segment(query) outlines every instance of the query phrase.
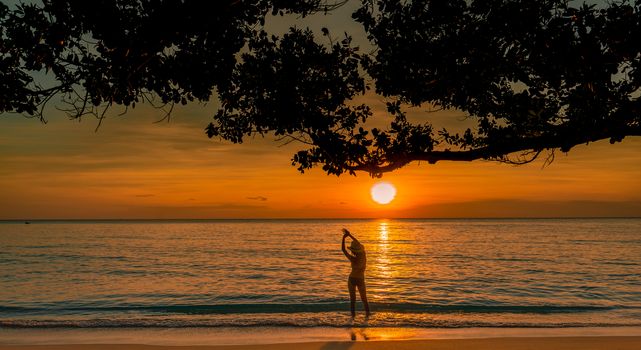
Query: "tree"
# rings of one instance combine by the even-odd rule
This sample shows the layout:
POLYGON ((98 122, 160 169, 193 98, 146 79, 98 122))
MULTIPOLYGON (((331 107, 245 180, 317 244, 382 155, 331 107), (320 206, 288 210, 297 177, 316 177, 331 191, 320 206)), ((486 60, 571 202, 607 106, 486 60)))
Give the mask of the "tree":
POLYGON ((294 155, 292 162, 301 172, 320 164, 329 175, 365 171, 376 177, 419 159, 431 163, 443 160, 465 161, 485 159, 519 163, 530 162, 547 149, 550 162, 556 149, 567 153, 573 146, 603 139, 617 142, 628 136, 641 136, 641 46, 635 39, 641 34, 641 1, 621 1, 602 6, 574 6, 563 0, 406 1, 396 0, 364 0, 352 18, 363 26, 376 51, 363 54, 347 34, 341 39, 334 38, 330 28, 317 35, 310 30, 293 28, 281 37, 268 34, 260 25, 268 13, 292 13, 304 16, 316 11, 326 11, 342 4, 317 1, 225 1, 212 8, 197 1, 166 1, 136 0, 98 1, 99 12, 80 1, 48 1, 42 6, 26 5, 12 11, 0 6, 2 60, 0 64, 3 84, 0 111, 14 111, 42 117, 42 105, 59 93, 73 118, 89 112, 99 116, 113 103, 133 107, 136 102, 159 97, 161 103, 183 103, 208 100, 215 89, 222 106, 206 130, 209 137, 219 137, 236 143, 253 134, 270 134, 308 146, 294 155), (464 111, 477 125, 461 134, 435 129, 430 123, 411 123, 406 116, 407 107, 424 105, 464 111), (388 100, 387 110, 395 119, 386 130, 364 127, 372 113, 370 106, 354 103, 355 98, 371 89, 388 100), (35 85, 32 72, 51 71, 57 83, 50 88, 35 85))
POLYGON ((280 14, 294 12, 304 15, 320 10, 331 10, 332 4, 324 4, 319 0, 301 0, 292 4, 285 0, 261 0, 249 1, 227 0, 213 2, 189 0, 45 0, 41 3, 21 4, 11 11, 6 4, 0 3, 0 77, 4 84, 0 88, 0 111, 16 112, 44 119, 43 112, 45 106, 54 96, 60 96, 67 112, 75 119, 87 114, 93 114, 101 118, 110 105, 119 105, 135 107, 136 103, 149 102, 162 105, 195 101, 208 101, 217 86, 227 83, 236 63, 236 55, 254 32, 254 27, 264 22, 267 13, 280 14))

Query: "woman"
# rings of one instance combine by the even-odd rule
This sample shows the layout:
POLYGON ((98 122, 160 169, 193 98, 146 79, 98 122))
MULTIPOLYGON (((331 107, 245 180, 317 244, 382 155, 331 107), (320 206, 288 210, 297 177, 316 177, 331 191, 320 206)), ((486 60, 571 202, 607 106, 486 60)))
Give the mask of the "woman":
POLYGON ((370 317, 370 311, 366 291, 365 281, 366 255, 364 247, 347 229, 343 229, 342 250, 346 257, 350 260, 352 269, 348 279, 348 288, 350 296, 350 307, 352 317, 355 317, 355 290, 357 287, 365 309, 366 317, 370 317), (352 240, 350 247, 351 253, 347 251, 345 244, 346 237, 350 237, 352 240))

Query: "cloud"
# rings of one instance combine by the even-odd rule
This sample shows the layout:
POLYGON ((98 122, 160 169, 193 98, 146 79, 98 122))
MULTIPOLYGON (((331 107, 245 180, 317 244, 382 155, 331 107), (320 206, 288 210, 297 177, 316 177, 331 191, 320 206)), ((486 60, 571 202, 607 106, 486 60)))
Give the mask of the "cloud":
POLYGON ((246 199, 252 200, 263 201, 267 201, 268 199, 266 197, 262 196, 255 196, 253 197, 246 197, 246 199))
POLYGON ((154 197, 156 195, 152 194, 137 194, 139 195, 135 195, 135 197, 142 198, 154 197))

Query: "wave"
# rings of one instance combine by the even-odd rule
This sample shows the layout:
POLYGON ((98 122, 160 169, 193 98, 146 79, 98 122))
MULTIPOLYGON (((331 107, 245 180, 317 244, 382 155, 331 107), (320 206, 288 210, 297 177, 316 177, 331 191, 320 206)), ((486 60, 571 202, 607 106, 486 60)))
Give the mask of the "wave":
MULTIPOLYGON (((246 314, 286 314, 335 312, 346 311, 348 303, 329 302, 331 303, 310 303, 300 304, 278 303, 257 303, 178 305, 151 305, 75 306, 31 307, 7 306, 0 306, 0 312, 18 315, 50 315, 83 314, 132 313, 149 314, 183 314, 187 315, 246 314)), ((404 313, 428 313, 432 314, 447 313, 506 313, 529 314, 548 314, 610 311, 620 309, 641 309, 641 307, 625 306, 564 305, 468 305, 462 304, 440 305, 416 303, 395 303, 373 302, 369 305, 378 312, 404 313)))
POLYGON ((123 305, 94 307, 86 305, 45 307, 0 306, 0 328, 167 328, 252 327, 376 327, 443 328, 494 327, 507 328, 541 328, 641 326, 641 307, 629 306, 555 305, 435 305, 412 303, 370 303, 375 314, 365 323, 355 323, 349 316, 348 303, 326 302, 322 303, 291 304, 256 303, 208 305, 123 305))
POLYGON ((494 322, 467 320, 432 320, 419 318, 413 319, 409 318, 400 320, 396 319, 381 319, 377 321, 355 322, 349 321, 347 317, 328 318, 272 318, 266 319, 238 318, 216 319, 173 319, 169 318, 149 319, 101 319, 79 320, 0 320, 0 329, 5 328, 23 329, 30 328, 238 328, 261 327, 288 327, 309 328, 313 327, 336 328, 349 328, 353 327, 364 328, 372 327, 383 328, 566 328, 589 327, 641 327, 641 322, 501 322, 494 322))

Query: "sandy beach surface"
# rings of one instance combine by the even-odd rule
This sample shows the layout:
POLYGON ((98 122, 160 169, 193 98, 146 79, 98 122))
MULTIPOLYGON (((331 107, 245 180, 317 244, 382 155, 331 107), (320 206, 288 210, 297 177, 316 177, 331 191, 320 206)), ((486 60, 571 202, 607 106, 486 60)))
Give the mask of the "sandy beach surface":
POLYGON ((295 343, 279 344, 229 345, 217 346, 163 346, 151 345, 107 344, 45 345, 0 346, 0 350, 110 350, 114 349, 129 350, 203 350, 207 349, 216 350, 346 350, 385 350, 389 349, 408 350, 428 349, 433 350, 453 350, 458 349, 481 350, 528 350, 532 349, 545 350, 590 350, 594 349, 621 350, 636 350, 641 349, 641 336, 605 336, 603 337, 522 337, 500 338, 468 339, 405 340, 399 341, 394 340, 382 341, 352 341, 295 343))
POLYGON ((0 329, 0 350, 109 350, 113 349, 132 350, 260 350, 383 350, 387 349, 412 350, 424 349, 437 350, 463 349, 476 350, 593 350, 641 350, 641 327, 548 328, 519 328, 416 329, 408 328, 314 328, 309 329, 252 327, 251 328, 213 329, 196 328, 192 329, 50 329, 33 330, 19 329, 0 329))

